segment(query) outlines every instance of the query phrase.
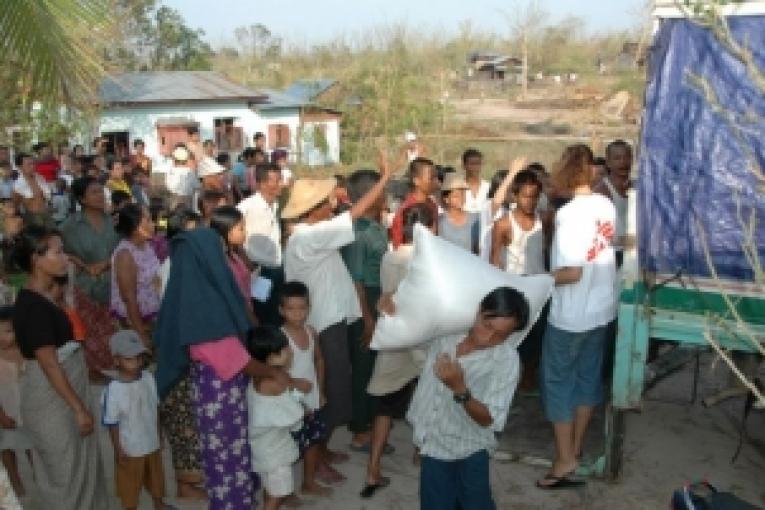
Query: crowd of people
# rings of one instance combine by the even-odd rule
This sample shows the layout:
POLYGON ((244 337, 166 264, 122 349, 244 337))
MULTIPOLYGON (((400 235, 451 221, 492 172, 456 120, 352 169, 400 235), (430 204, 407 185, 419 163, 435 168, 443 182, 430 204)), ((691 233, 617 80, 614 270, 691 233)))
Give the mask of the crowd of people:
MULTIPOLYGON (((540 391, 543 411, 552 424, 556 455, 551 470, 536 482, 540 490, 584 485, 576 475, 588 422, 602 400, 615 338, 617 268, 627 245, 626 214, 632 157, 630 144, 614 140, 599 161, 586 145, 567 146, 549 174, 543 165, 519 157, 485 181, 482 152, 466 149, 460 170, 435 164, 411 132, 399 160, 392 164, 381 150, 377 169, 362 169, 337 179, 294 178, 285 151, 267 152, 260 132, 235 162, 192 129, 188 141, 173 148, 163 187, 152 184, 153 162, 137 139, 131 155, 110 153, 105 139, 96 139, 91 156, 80 146, 37 144, 32 153, 17 152, 12 163, 9 148, 0 147, 0 199, 3 203, 3 260, 7 300, 0 313, 0 451, 15 494, 25 495, 15 452, 26 451, 33 469, 36 496, 44 508, 105 510, 109 496, 94 428, 107 426, 114 450, 116 493, 125 509, 137 508, 140 491, 147 489, 157 510, 167 508, 160 450, 169 445, 178 497, 206 499, 213 510, 251 510, 261 489, 266 510, 299 504, 301 497, 326 498, 346 479, 342 466, 353 453, 369 457, 361 498, 370 498, 390 484, 381 460, 399 446, 389 442, 393 420, 405 418, 412 425, 414 461, 420 465, 421 509, 493 509, 488 460, 496 451, 515 390, 540 391), (406 277, 417 224, 500 269, 518 275, 551 274, 556 282, 553 296, 517 352, 504 341, 533 320, 525 296, 514 288, 498 287, 475 304, 475 324, 460 334, 430 340, 420 348, 377 352, 369 347, 380 314, 396 315, 396 290, 406 277), (390 197, 392 174, 404 165, 409 189, 404 197, 390 197), (334 432, 345 426, 352 434, 346 451, 328 448, 334 432), (302 483, 295 487, 292 465, 302 463, 302 483), (99 409, 91 409, 91 392, 102 391, 99 409), (521 377, 513 369, 520 357, 521 377)), ((460 267, 443 267, 446 277, 460 267)))

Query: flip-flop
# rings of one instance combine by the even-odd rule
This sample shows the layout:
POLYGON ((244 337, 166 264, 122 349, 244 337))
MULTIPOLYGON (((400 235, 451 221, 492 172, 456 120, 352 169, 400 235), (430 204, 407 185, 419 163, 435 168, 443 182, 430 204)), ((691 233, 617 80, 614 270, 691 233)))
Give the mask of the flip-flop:
POLYGON ((360 494, 361 498, 368 499, 372 497, 378 490, 388 487, 390 484, 390 479, 387 477, 381 477, 377 483, 371 484, 366 484, 360 494))
POLYGON ((544 490, 550 490, 565 489, 578 488, 587 485, 585 481, 580 479, 570 478, 568 477, 574 473, 571 472, 559 477, 554 476, 550 473, 546 474, 543 480, 548 481, 552 481, 552 483, 547 483, 543 484, 538 481, 536 483, 537 488, 544 490))
MULTIPOLYGON (((356 445, 352 443, 349 446, 350 450, 359 453, 369 453, 371 448, 370 443, 366 443, 362 445, 356 445)), ((387 443, 385 444, 383 451, 383 455, 392 455, 395 451, 395 447, 387 443)))

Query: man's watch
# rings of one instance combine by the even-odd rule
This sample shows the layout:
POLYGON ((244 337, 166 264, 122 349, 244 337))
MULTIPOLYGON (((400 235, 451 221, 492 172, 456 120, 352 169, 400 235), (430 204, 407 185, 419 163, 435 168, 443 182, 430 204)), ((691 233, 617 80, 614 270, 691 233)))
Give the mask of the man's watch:
POLYGON ((465 392, 460 394, 455 393, 453 396, 455 402, 461 405, 463 405, 470 401, 472 399, 472 395, 469 390, 465 390, 465 392))

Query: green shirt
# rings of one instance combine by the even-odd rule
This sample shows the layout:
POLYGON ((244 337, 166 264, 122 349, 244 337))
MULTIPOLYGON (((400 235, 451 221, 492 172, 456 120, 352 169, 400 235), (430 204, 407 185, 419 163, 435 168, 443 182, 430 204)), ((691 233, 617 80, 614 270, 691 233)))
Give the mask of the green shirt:
POLYGON ((355 241, 342 249, 342 255, 351 277, 355 283, 360 283, 367 287, 380 287, 380 269, 382 258, 388 248, 388 237, 386 229, 379 222, 363 217, 354 222, 355 241))
MULTIPOLYGON (((66 253, 78 258, 85 264, 99 263, 111 259, 112 253, 120 239, 113 226, 112 218, 104 213, 101 229, 97 231, 81 211, 73 214, 64 222, 60 229, 66 253)), ((110 299, 110 271, 108 270, 95 277, 84 271, 78 271, 75 278, 75 285, 90 297, 101 304, 108 304, 110 299)))

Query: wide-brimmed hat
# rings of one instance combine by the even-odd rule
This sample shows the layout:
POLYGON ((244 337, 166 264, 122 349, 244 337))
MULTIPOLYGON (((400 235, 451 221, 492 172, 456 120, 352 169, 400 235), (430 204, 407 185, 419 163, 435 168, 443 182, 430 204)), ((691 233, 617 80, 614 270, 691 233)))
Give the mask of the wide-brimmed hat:
POLYGON ((281 217, 285 219, 292 219, 297 218, 309 211, 329 197, 336 185, 336 179, 298 179, 294 184, 287 204, 281 213, 281 217))
POLYGON ((469 189, 468 185, 464 178, 460 175, 455 173, 449 173, 444 177, 444 181, 441 187, 441 191, 451 191, 460 189, 465 190, 469 189))
POLYGON ((218 163, 212 157, 206 157, 201 160, 197 166, 197 171, 199 179, 200 178, 216 175, 223 173, 227 171, 227 169, 218 163))
POLYGON ((187 148, 183 146, 178 146, 173 150, 172 154, 172 158, 177 161, 182 162, 188 161, 190 154, 187 148))

